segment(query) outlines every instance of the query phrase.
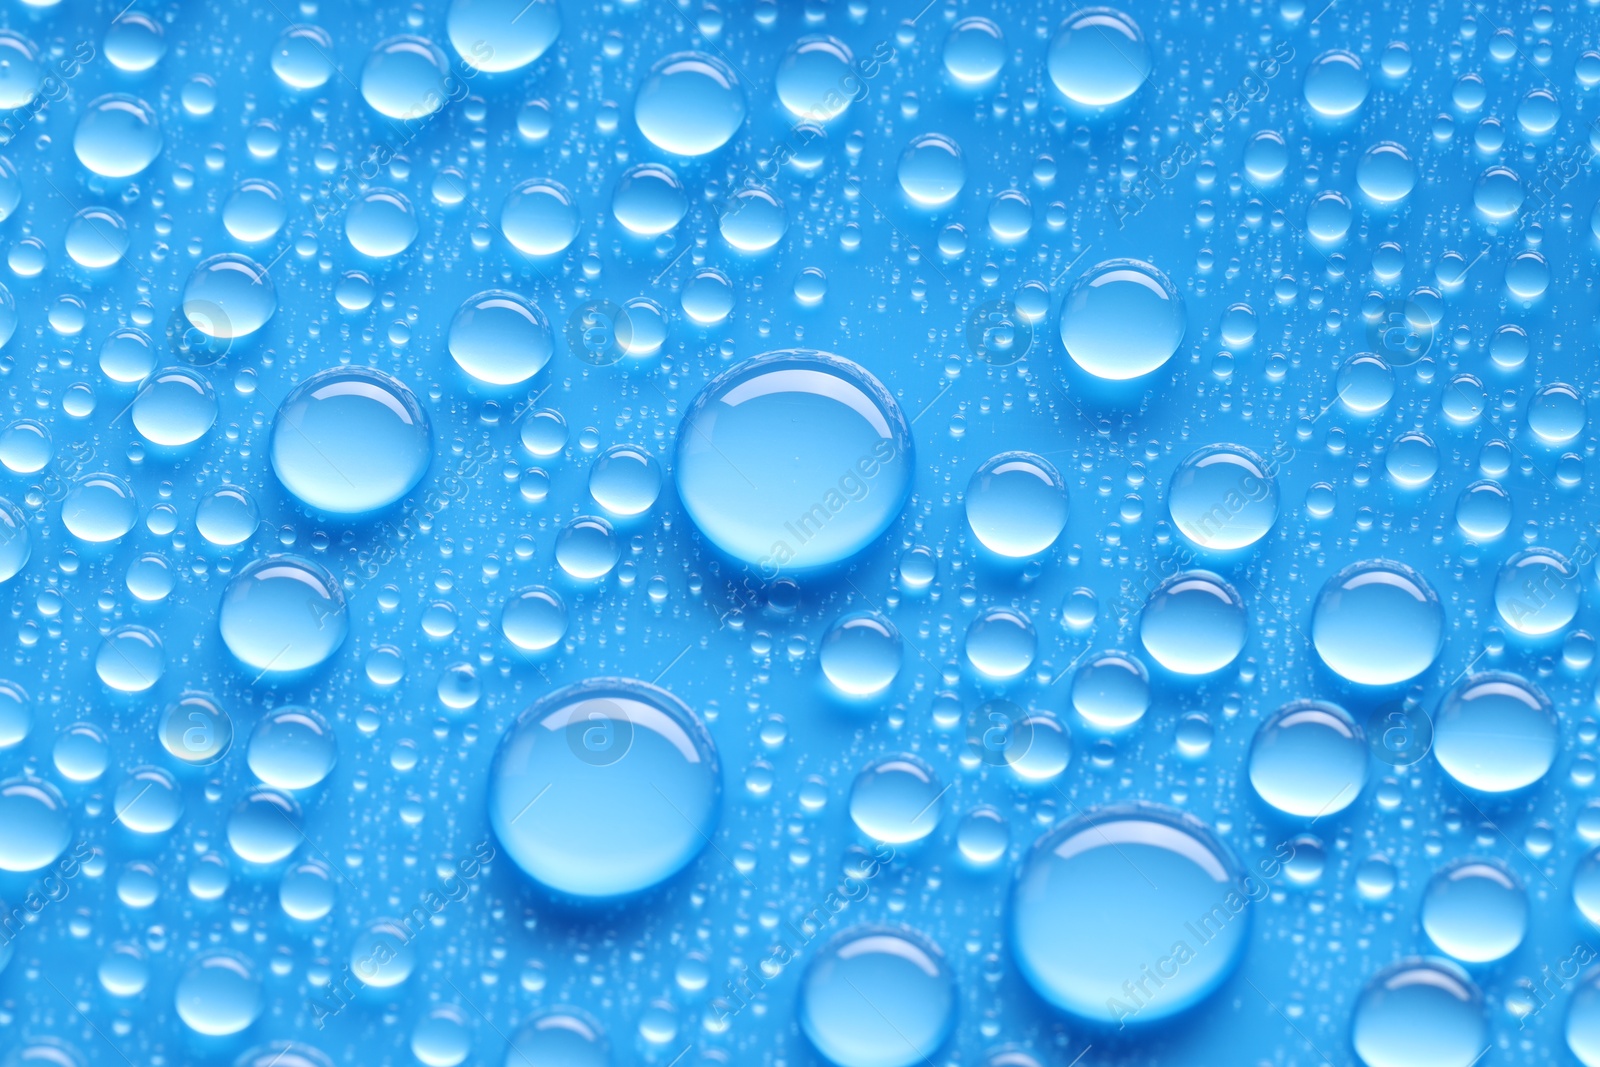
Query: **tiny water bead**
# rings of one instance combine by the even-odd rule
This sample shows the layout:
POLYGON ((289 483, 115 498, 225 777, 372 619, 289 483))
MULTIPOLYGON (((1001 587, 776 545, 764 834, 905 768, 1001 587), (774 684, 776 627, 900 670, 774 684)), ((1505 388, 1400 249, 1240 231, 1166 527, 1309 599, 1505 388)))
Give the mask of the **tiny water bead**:
POLYGON ((553 256, 566 250, 576 237, 579 227, 579 212, 571 193, 563 186, 551 180, 535 179, 521 183, 508 194, 501 208, 500 227, 507 240, 518 250, 532 256, 553 256))
POLYGON ((521 69, 541 58, 558 37, 562 27, 559 5, 552 0, 451 0, 446 20, 446 30, 451 44, 464 63, 477 70, 492 73, 502 73, 521 69))
POLYGON ((624 679, 596 679, 550 693, 521 714, 503 734, 489 777, 489 815, 495 834, 513 861, 529 877, 556 892, 582 898, 613 897, 642 891, 676 874, 699 854, 717 825, 722 778, 714 745, 698 717, 677 698, 652 684, 624 679))
POLYGON ((1220 443, 1201 447, 1184 458, 1175 470, 1168 485, 1167 504, 1175 527, 1191 542, 1204 549, 1223 553, 1257 544, 1272 528, 1278 519, 1279 491, 1277 480, 1264 459, 1244 446, 1220 443))
POLYGON ((1354 563, 1329 579, 1318 596, 1312 613, 1311 636, 1316 652, 1327 667, 1350 682, 1370 686, 1390 686, 1414 678, 1430 667, 1444 646, 1444 618, 1438 597, 1420 574, 1405 564, 1381 559, 1354 563))
POLYGON ((1073 678, 1070 698, 1074 710, 1093 727, 1106 732, 1123 730, 1137 723, 1149 709, 1151 698, 1148 671, 1136 657, 1119 651, 1098 653, 1078 668, 1073 678))
POLYGON ((277 311, 277 294, 270 275, 260 264, 241 254, 225 253, 202 261, 191 274, 184 288, 182 306, 185 317, 194 328, 207 337, 226 342, 250 336, 265 326, 277 311))
POLYGON ((20 777, 0 782, 0 870, 15 872, 32 872, 52 864, 68 848, 72 833, 72 814, 61 794, 51 783, 27 777, 20 777))
POLYGON ((905 844, 922 840, 937 828, 943 813, 940 803, 944 790, 931 768, 913 755, 897 755, 883 758, 869 765, 858 774, 851 787, 849 806, 851 820, 862 833, 873 839, 890 844, 905 844))
POLYGON ((654 145, 667 152, 690 157, 708 154, 722 147, 743 124, 746 112, 745 97, 733 68, 713 56, 691 51, 672 54, 658 61, 641 82, 634 102, 634 119, 641 133, 654 145))
POLYGON ((1139 90, 1150 76, 1152 65, 1151 52, 1142 32, 1132 18, 1118 10, 1102 7, 1080 10, 1062 24, 1049 45, 1047 63, 1051 81, 1060 92, 1075 103, 1091 107, 1102 107, 1121 102, 1139 90))
POLYGON ((832 685, 848 697, 867 697, 882 692, 893 682, 901 668, 902 640, 898 631, 888 619, 874 610, 847 614, 834 622, 822 639, 819 651, 819 662, 822 671, 832 685))
POLYGON ((281 485, 307 506, 331 514, 354 515, 389 506, 412 490, 425 474, 432 459, 432 437, 428 419, 410 389, 389 375, 365 368, 347 367, 324 370, 299 383, 286 397, 273 422, 270 463, 281 485))
POLYGON ((252 672, 295 672, 319 666, 341 646, 349 628, 344 590, 327 570, 313 561, 292 555, 278 555, 257 560, 240 569, 224 590, 219 615, 220 634, 229 651, 252 672))
POLYGON ((131 178, 149 167, 160 154, 163 142, 162 132, 154 110, 142 100, 125 94, 112 93, 92 100, 80 112, 73 140, 74 151, 79 161, 94 174, 113 179, 131 178))
POLYGON ((1290 815, 1315 819, 1344 810, 1359 798, 1368 776, 1368 746, 1362 730, 1342 708, 1324 701, 1298 701, 1282 708, 1258 728, 1251 747, 1248 764, 1249 780, 1259 796, 1276 809, 1290 815))
POLYGON ((1039 642, 1032 623, 1026 615, 1014 608, 994 607, 985 610, 974 619, 967 629, 963 646, 966 659, 980 674, 994 680, 1004 680, 1017 677, 1033 665, 1039 642))
POLYGON ((1370 90, 1369 80, 1361 60, 1355 55, 1347 51, 1335 49, 1323 53, 1314 58, 1307 69, 1303 85, 1303 92, 1306 102, 1320 115, 1331 118, 1342 118, 1355 112, 1365 102, 1370 90))
POLYGON ((845 930, 821 948, 808 966, 799 986, 796 1011, 800 1026, 816 1050, 837 1067, 905 1067, 930 1061, 952 1032, 956 1017, 957 991, 954 978, 940 950, 920 934, 903 927, 863 926, 845 930))
POLYGON ((1128 258, 1104 261, 1082 274, 1067 292, 1060 313, 1059 335, 1068 355, 1079 368, 1099 379, 1122 381, 1149 374, 1165 365, 1178 349, 1188 326, 1182 299, 1164 273, 1148 263, 1128 258))
POLYGON ((1569 625, 1576 615, 1581 599, 1581 579, 1575 567, 1565 556, 1550 549, 1534 547, 1515 553, 1502 566, 1495 581, 1494 600, 1499 616, 1514 633, 1527 637, 1540 638, 1557 633, 1569 625))
POLYGON ((1443 697, 1435 718, 1433 752, 1441 767, 1462 786, 1484 793, 1508 793, 1528 787, 1548 774, 1559 748, 1560 730, 1556 714, 1547 696, 1527 680, 1506 672, 1486 672, 1463 679, 1443 697))
POLYGON ((966 167, 961 147, 951 138, 941 133, 925 133, 914 138, 900 156, 897 172, 899 186, 914 203, 927 207, 940 207, 954 200, 966 184, 966 167))
POLYGON ((561 597, 554 590, 537 586, 522 590, 506 601, 501 613, 500 628, 507 640, 523 651, 542 651, 555 645, 565 635, 568 624, 567 610, 561 597))
POLYGON ((1193 817, 1153 804, 1141 803, 1094 809, 1042 835, 1018 872, 1012 895, 1010 950, 1031 987, 1052 1006, 1096 1025, 1143 1027, 1187 1010, 1211 995, 1234 970, 1244 953, 1261 883, 1242 877, 1234 858, 1208 827, 1193 817), (1159 985, 1135 986, 1153 969, 1162 976, 1159 985))
POLYGON ((1235 660, 1244 647, 1248 632, 1248 613, 1238 593, 1218 575, 1203 571, 1190 571, 1168 579, 1150 595, 1140 616, 1140 638, 1145 649, 1158 664, 1179 675, 1202 675, 1217 672, 1235 660))
POLYGON ((1058 470, 1045 459, 1028 452, 1005 452, 990 458, 975 471, 968 483, 965 498, 966 518, 974 534, 983 545, 1000 556, 1022 559, 1049 550, 1067 524, 1069 494, 1058 470))
POLYGON ((1405 959, 1381 971, 1368 982, 1354 1008, 1351 1034, 1354 1049, 1366 1067, 1469 1067, 1480 1057, 1488 1042, 1481 993, 1459 967, 1441 960, 1405 959))
POLYGON ((554 350, 554 339, 548 319, 540 309, 524 297, 505 290, 489 290, 468 298, 455 313, 448 330, 447 347, 456 364, 475 380, 494 386, 506 386, 518 384, 534 376, 548 363, 554 350))
POLYGON ((449 97, 449 62, 442 50, 424 38, 408 35, 401 35, 381 41, 369 53, 360 74, 360 94, 369 106, 385 118, 414 121, 426 118, 441 109, 449 97))
POLYGON ((1520 945, 1528 929, 1529 907, 1525 891, 1509 872, 1496 863, 1466 859, 1438 872, 1430 881, 1424 895, 1421 910, 1422 926, 1437 947, 1451 956, 1468 963, 1486 963, 1506 957, 1520 945))
POLYGON ((265 1002, 261 980, 248 960, 235 953, 220 950, 206 953, 190 963, 177 983, 175 992, 176 1010, 183 1022, 196 1033, 214 1038, 238 1033, 253 1024, 263 1011, 265 1002))
POLYGON ((899 406, 878 380, 860 366, 838 356, 812 349, 776 350, 738 364, 710 381, 686 410, 677 432, 674 473, 683 504, 695 526, 720 550, 762 569, 763 578, 788 570, 826 566, 853 556, 879 537, 899 515, 910 492, 913 466, 911 433, 899 406))

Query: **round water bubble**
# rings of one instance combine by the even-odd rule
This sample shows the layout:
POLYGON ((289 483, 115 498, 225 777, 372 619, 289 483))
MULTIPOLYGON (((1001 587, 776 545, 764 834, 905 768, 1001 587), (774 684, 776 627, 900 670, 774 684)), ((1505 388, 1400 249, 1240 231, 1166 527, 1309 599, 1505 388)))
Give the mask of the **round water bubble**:
POLYGON ((791 45, 779 65, 775 80, 777 95, 784 107, 795 117, 823 124, 837 117, 847 109, 855 95, 862 91, 860 79, 853 74, 854 58, 849 47, 836 38, 826 35, 810 35, 801 38, 791 45))
POLYGON ((326 661, 342 644, 349 628, 344 590, 326 569, 309 560, 290 554, 259 559, 242 568, 226 587, 222 597, 219 616, 220 633, 230 652, 246 666, 260 672, 291 672, 309 669, 326 661))
POLYGON ((1045 459, 1028 452, 1006 452, 988 459, 976 470, 969 481, 965 496, 965 515, 974 534, 983 545, 999 555, 1011 558, 1024 558, 1042 553, 1052 546, 1065 527, 1068 515, 1068 496, 1065 484, 1057 469, 1045 459))
POLYGON ((407 979, 415 968, 416 952, 411 946, 412 932, 395 921, 385 919, 371 923, 357 935, 350 949, 349 969, 364 985, 384 990, 399 985, 407 979))
POLYGON ((1355 563, 1336 574, 1324 585, 1313 610, 1311 636, 1318 655, 1331 670, 1357 685, 1390 686, 1414 678, 1432 665, 1442 647, 1444 636, 1443 611, 1437 596, 1420 574, 1403 564, 1383 559, 1355 563))
POLYGON ((1149 263, 1128 259, 1103 261, 1080 276, 1068 291, 1061 310, 1059 332, 1067 353, 1076 365, 1097 378, 1121 381, 1146 375, 1164 366, 1177 350, 1186 332, 1187 321, 1183 302, 1167 276, 1149 263))
POLYGON ((777 196, 765 188, 750 186, 738 191, 729 198, 728 205, 719 218, 719 231, 729 245, 741 251, 750 252, 764 251, 776 245, 786 232, 788 224, 787 213, 783 203, 777 196))
POLYGON ((735 366, 709 382, 686 411, 677 434, 675 477, 684 506, 698 529, 722 551, 771 571, 827 566, 854 555, 878 538, 900 514, 911 488, 913 463, 911 431, 897 403, 879 381, 854 362, 816 350, 795 349, 772 352, 735 366))
POLYGON ((619 179, 612 201, 612 214, 625 229, 640 236, 654 237, 672 230, 686 215, 689 205, 688 196, 676 174, 668 167, 655 163, 644 163, 629 169, 619 179))
POLYGON ((1031 203, 1024 194, 1016 190, 1007 190, 997 195, 990 205, 987 217, 990 232, 1001 241, 1019 241, 1026 237, 1031 229, 1033 219, 1031 203))
POLYGON ((900 186, 909 198, 920 206, 936 207, 949 203, 960 193, 965 184, 966 170, 962 150, 952 138, 939 133, 926 133, 913 138, 900 157, 897 173, 900 186))
POLYGON ((10 748, 25 740, 31 730, 32 718, 32 701, 26 691, 15 682, 0 679, 0 749, 10 748))
POLYGON ((1189 541, 1203 549, 1221 552, 1236 550, 1255 544, 1271 530, 1278 516, 1279 490, 1275 476, 1264 459, 1241 445, 1221 443, 1203 446, 1190 454, 1177 466, 1168 485, 1167 504, 1174 525, 1189 541))
POLYGON ((1021 612, 1011 608, 995 607, 981 612, 968 627, 962 647, 967 660, 979 673, 991 679, 1001 680, 1013 678, 1023 673, 1032 665, 1037 652, 1037 636, 1030 620, 1021 612))
POLYGON ((1438 872, 1430 881, 1424 895, 1421 910, 1422 926, 1435 945, 1452 957, 1470 963, 1485 963, 1503 958, 1518 947, 1526 934, 1529 916, 1528 900, 1522 887, 1500 864, 1467 859, 1438 872))
POLYGON ((1004 36, 999 26, 989 19, 979 16, 970 16, 955 23, 946 37, 943 48, 943 62, 946 70, 959 84, 976 86, 990 83, 1004 67, 1007 56, 1004 36))
POLYGON ((116 822, 134 833, 145 834, 161 834, 173 829, 183 812, 182 794, 172 776, 163 770, 151 767, 141 767, 132 771, 115 792, 113 802, 116 822))
MULTIPOLYGON (((9 581, 18 574, 31 558, 32 550, 32 541, 23 512, 14 504, 0 497, 0 584, 9 581)), ((4 737, 4 729, 0 726, 0 738, 4 737)), ((4 741, 0 739, 0 748, 5 747, 4 741)), ((3 696, 0 696, 0 706, 4 703, 3 696)), ((4 717, 3 711, 0 711, 0 720, 4 717)))
POLYGON ((1474 190, 1474 204, 1481 213, 1493 220, 1502 220, 1515 215, 1522 206, 1525 199, 1525 191, 1521 181, 1515 172, 1503 165, 1487 169, 1479 178, 1474 190))
POLYGON ((226 951, 212 951, 191 962, 178 981, 175 992, 177 1013, 184 1023, 198 1034, 217 1037, 238 1033, 253 1024, 263 1011, 265 1000, 261 980, 250 963, 242 956, 226 951))
POLYGON ((510 1041, 511 1052, 506 1055, 504 1067, 523 1067, 548 1064, 552 1067, 614 1067, 608 1044, 601 1026, 588 1015, 569 1008, 546 1010, 523 1024, 510 1041))
POLYGON ((862 770, 852 783, 849 805, 851 819, 860 831, 873 839, 891 844, 905 844, 921 840, 933 832, 941 821, 943 788, 934 772, 922 760, 910 755, 896 755, 877 760, 862 770))
POLYGON ((104 543, 118 540, 132 530, 137 518, 137 506, 133 491, 124 479, 105 473, 93 473, 85 476, 73 484, 62 501, 61 522, 68 532, 82 541, 93 543, 104 543))
POLYGON ((681 307, 688 318, 699 325, 713 325, 723 322, 732 311, 736 300, 734 286, 727 274, 716 268, 707 267, 695 271, 683 285, 680 298, 681 307))
POLYGON ((1247 144, 1244 155, 1245 170, 1258 182, 1274 182, 1282 175, 1289 161, 1289 149, 1282 135, 1275 131, 1268 130, 1255 134, 1247 144))
POLYGON ((1515 633, 1529 637, 1544 637, 1561 631, 1573 621, 1579 607, 1582 582, 1575 566, 1563 554, 1541 547, 1532 547, 1514 554, 1502 566, 1496 579, 1494 595, 1498 614, 1515 633))
POLYGON ((579 516, 565 525, 558 536, 555 551, 556 562, 566 574, 581 581, 591 581, 604 577, 614 569, 620 558, 621 548, 612 525, 603 518, 592 516, 579 516))
POLYGON ((1489 1042, 1480 992, 1460 967, 1441 960, 1407 959, 1382 970, 1370 980, 1357 1001, 1352 1019, 1352 1044, 1365 1067, 1467 1067, 1476 1062, 1489 1042))
POLYGON ((419 227, 414 208, 403 194, 393 189, 373 188, 361 193, 345 210, 344 218, 346 239, 356 251, 373 258, 389 258, 404 252, 416 239, 419 227))
POLYGON ((309 90, 319 88, 331 78, 336 69, 331 57, 335 45, 325 30, 313 25, 292 25, 281 33, 273 49, 270 61, 272 70, 285 85, 296 90, 309 90))
POLYGON ((645 890, 676 874, 700 853, 716 826, 720 801, 720 768, 711 738, 692 711, 668 692, 646 683, 623 679, 596 679, 550 693, 521 714, 503 735, 489 777, 489 814, 496 836, 517 866, 534 880, 558 892, 586 898, 611 897, 645 890))
POLYGON ((288 209, 282 193, 277 186, 267 180, 250 178, 242 181, 223 206, 223 222, 230 235, 243 242, 256 243, 266 241, 277 235, 287 221, 288 209))
POLYGON ((1084 106, 1099 107, 1119 103, 1132 95, 1148 80, 1152 67, 1152 57, 1143 33, 1131 17, 1112 8, 1079 9, 1062 24, 1049 45, 1047 61, 1051 82, 1068 98, 1084 106))
POLYGON ((307 789, 321 783, 332 770, 337 755, 333 731, 321 715, 310 709, 290 706, 277 709, 265 716, 257 723, 249 742, 247 760, 250 769, 266 786, 287 790, 307 789))
POLYGON ((79 265, 91 269, 102 269, 110 267, 121 261, 129 246, 129 236, 126 223, 120 215, 110 209, 99 207, 88 207, 77 212, 68 226, 64 245, 70 258, 79 265))
POLYGON ((282 485, 308 507, 334 514, 360 514, 390 505, 410 492, 424 476, 432 459, 432 438, 428 420, 413 394, 400 382, 382 372, 358 367, 339 367, 316 373, 291 390, 276 414, 271 439, 271 464, 282 485))
POLYGON ((222 547, 230 547, 242 543, 255 533, 259 523, 259 513, 253 500, 247 491, 237 486, 222 485, 202 496, 196 510, 196 529, 208 543, 222 547))
POLYGON ((555 591, 542 586, 534 586, 520 591, 508 599, 502 610, 500 625, 502 633, 513 645, 525 651, 541 651, 550 648, 560 641, 567 631, 568 621, 567 609, 561 597, 555 591))
POLYGON ((1574 386, 1564 383, 1553 383, 1540 389, 1529 404, 1527 419, 1529 427, 1543 443, 1554 446, 1565 445, 1577 438, 1586 427, 1586 403, 1582 392, 1574 386))
POLYGON ((297 806, 286 797, 269 790, 257 789, 242 798, 229 815, 226 830, 229 847, 240 859, 253 864, 275 864, 288 857, 305 839, 298 828, 299 814, 297 806))
POLYGON ((534 376, 547 364, 554 350, 554 337, 548 320, 540 309, 524 297, 506 290, 488 290, 466 300, 456 312, 448 331, 447 348, 458 366, 475 379, 490 385, 505 386, 518 384, 534 376))
POLYGON ((165 660, 162 642, 154 632, 142 626, 123 626, 106 635, 96 655, 95 666, 97 677, 110 688, 122 692, 142 692, 155 684, 164 672, 165 660))
POLYGON ((589 489, 592 498, 611 514, 626 517, 642 515, 652 508, 659 497, 663 481, 660 466, 652 455, 637 445, 616 445, 602 453, 590 468, 589 489))
POLYGON ((1343 240, 1348 232, 1353 216, 1353 208, 1349 200, 1340 192, 1330 191, 1318 195, 1311 201, 1306 214, 1306 227, 1309 234, 1316 240, 1324 244, 1333 244, 1343 240))
POLYGON ((1010 831, 1004 817, 993 808, 981 807, 973 811, 963 819, 957 833, 957 844, 964 858, 975 865, 984 866, 997 862, 1005 855, 1010 843, 1010 831))
POLYGON ((66 850, 71 838, 71 813, 59 791, 49 783, 29 777, 12 778, 0 783, 0 871, 27 872, 41 869, 54 862, 66 850))
POLYGON ((1117 651, 1110 651, 1096 654, 1075 672, 1071 690, 1071 702, 1077 713, 1093 726, 1103 731, 1122 730, 1138 722, 1148 710, 1151 700, 1148 671, 1136 657, 1117 651))
POLYGON ((1031 987, 1053 1006, 1092 1023, 1144 1027, 1192 1007, 1213 993, 1236 967, 1249 941, 1250 907, 1262 885, 1242 876, 1231 854, 1205 825, 1188 815, 1149 803, 1098 808, 1041 836, 1018 873, 1012 896, 1010 943, 1016 963, 1031 987), (1159 972, 1164 980, 1135 1012, 1124 986, 1146 967, 1159 972), (1189 925, 1198 921, 1206 927, 1201 943, 1189 925))
POLYGON ((164 31, 160 23, 143 12, 125 11, 116 18, 106 33, 104 46, 107 59, 120 70, 131 73, 145 72, 155 66, 167 52, 164 31))
POLYGON ((246 256, 226 252, 202 261, 190 275, 183 292, 182 309, 189 324, 207 337, 223 341, 246 337, 258 331, 273 317, 277 307, 276 292, 270 276, 264 268, 246 256))
POLYGON ((1251 785, 1264 801, 1286 814, 1314 819, 1344 810, 1358 798, 1368 777, 1368 747, 1363 731, 1341 707, 1323 701, 1301 701, 1287 705, 1259 726, 1251 747, 1248 766, 1251 785))
POLYGON ((467 1059, 472 1049, 472 1028, 464 1012, 452 1005, 441 1005, 431 1009, 416 1025, 412 1032, 410 1046, 412 1053, 424 1067, 456 1067, 467 1059))
POLYGON ((35 99, 43 81, 44 75, 38 53, 34 46, 20 35, 9 31, 0 31, 0 108, 11 110, 25 107, 35 99))
POLYGON ((113 331, 102 344, 99 353, 100 369, 113 381, 126 384, 141 381, 156 368, 156 356, 150 337, 142 331, 135 328, 125 327, 113 331))
POLYGON ((1140 618, 1140 638, 1147 653, 1167 670, 1184 675, 1205 675, 1221 670, 1234 661, 1244 647, 1248 631, 1248 614, 1237 592, 1219 576, 1205 571, 1189 571, 1166 580, 1149 596, 1140 618))
POLYGON ((1393 397, 1395 389, 1395 374, 1389 364, 1376 354, 1362 353, 1349 358, 1341 366, 1336 379, 1339 400, 1350 411, 1357 414, 1371 414, 1383 410, 1393 397))
POLYGON ((556 0, 451 0, 446 20, 446 31, 452 46, 465 64, 479 71, 498 73, 518 70, 538 60, 558 37, 561 29, 561 14, 556 0))
POLYGON ((1369 79, 1361 61, 1356 55, 1344 50, 1329 50, 1318 55, 1308 67, 1303 86, 1305 101, 1320 115, 1332 118, 1340 118, 1351 114, 1361 107, 1370 92, 1369 79))
POLYGON ((1512 296, 1524 301, 1533 301, 1543 295, 1548 288, 1551 278, 1549 264, 1542 254, 1531 250, 1526 250, 1512 257, 1505 270, 1505 285, 1512 296))
POLYGON ((1516 675, 1503 672, 1485 672, 1464 678, 1442 699, 1435 718, 1433 752, 1441 767, 1463 786, 1485 793, 1508 793, 1528 787, 1547 775, 1561 746, 1558 718, 1548 698, 1534 685, 1516 675))
POLYGON ((401 35, 386 39, 375 46, 364 63, 360 78, 360 92, 367 104, 386 118, 413 121, 432 115, 443 107, 450 95, 449 63, 443 52, 430 41, 417 36, 401 35))
POLYGON ((17 420, 0 433, 0 463, 13 473, 30 474, 42 470, 54 456, 50 433, 44 425, 32 420, 17 420))
POLYGON ((176 448, 191 444, 207 434, 215 424, 218 414, 218 406, 214 390, 209 380, 194 371, 183 368, 167 368, 152 375, 145 381, 131 408, 131 421, 142 437, 153 445, 176 448))
POLYGON ((1404 147, 1394 142, 1381 142, 1367 151, 1356 166, 1356 181, 1363 193, 1379 204, 1391 204, 1405 199, 1415 186, 1417 176, 1415 165, 1404 147))
POLYGON ((958 996, 953 976, 940 951, 922 936, 902 927, 860 926, 845 931, 826 944, 808 966, 798 992, 797 1014, 801 1028, 815 1048, 830 1062, 841 1067, 906 1067, 929 1062, 952 1032, 958 996))
POLYGON ((1400 487, 1410 489, 1425 487, 1432 481, 1439 468, 1439 452, 1431 438, 1420 432, 1414 431, 1402 434, 1396 438, 1385 456, 1385 469, 1392 481, 1400 487))
POLYGON ((654 145, 667 152, 683 156, 701 156, 724 146, 743 123, 746 111, 745 97, 733 70, 721 60, 699 52, 681 52, 667 56, 656 63, 641 83, 635 100, 634 117, 640 131, 654 145))
POLYGON ((578 209, 572 196, 563 185, 549 180, 536 179, 523 182, 508 194, 502 206, 500 221, 502 231, 511 244, 524 253, 535 256, 550 256, 565 251, 577 235, 579 224, 578 209))
POLYGON ((314 860, 293 865, 285 872, 279 884, 279 903, 285 914, 291 918, 305 922, 314 922, 326 916, 331 910, 337 898, 335 878, 331 870, 319 861, 314 860))
POLYGON ((144 171, 160 155, 163 139, 155 112, 147 103, 132 96, 113 93, 96 98, 81 109, 73 141, 73 148, 80 163, 97 175, 116 179, 132 177, 144 171))
POLYGON ((1513 505, 1510 497, 1503 487, 1493 481, 1481 480, 1466 486, 1458 499, 1455 514, 1457 526, 1467 536, 1478 541, 1491 541, 1502 535, 1509 526, 1513 515, 1513 505))

